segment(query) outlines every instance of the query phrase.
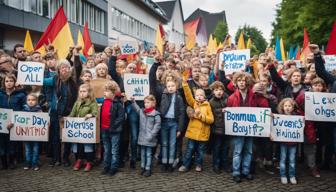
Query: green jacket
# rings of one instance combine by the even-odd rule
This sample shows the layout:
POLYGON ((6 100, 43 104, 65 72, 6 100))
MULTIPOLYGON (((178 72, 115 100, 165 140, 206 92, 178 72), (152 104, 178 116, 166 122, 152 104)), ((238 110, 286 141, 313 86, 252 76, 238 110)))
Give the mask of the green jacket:
POLYGON ((72 117, 85 117, 85 115, 90 114, 91 114, 95 117, 97 117, 98 113, 98 105, 96 101, 86 101, 84 102, 76 101, 69 116, 72 117))

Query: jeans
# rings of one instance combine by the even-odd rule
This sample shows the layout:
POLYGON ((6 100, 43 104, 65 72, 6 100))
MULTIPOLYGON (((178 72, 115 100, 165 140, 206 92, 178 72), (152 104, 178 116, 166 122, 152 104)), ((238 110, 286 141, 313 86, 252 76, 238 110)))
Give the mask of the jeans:
POLYGON ((214 139, 213 154, 213 167, 220 168, 226 168, 228 165, 228 154, 230 141, 228 140, 230 139, 229 136, 224 135, 220 135, 214 134, 213 141, 214 139))
POLYGON ((306 162, 309 168, 315 168, 316 166, 316 145, 314 144, 309 144, 305 143, 304 146, 304 153, 306 158, 306 162))
POLYGON ((25 151, 26 159, 26 163, 32 166, 33 167, 38 165, 39 155, 39 143, 37 142, 32 141, 30 142, 25 142, 25 151))
POLYGON ((296 156, 296 152, 297 146, 295 145, 291 145, 283 144, 284 143, 280 144, 280 177, 286 177, 286 160, 288 155, 289 164, 288 171, 288 173, 290 178, 295 177, 295 168, 296 164, 295 160, 296 156))
POLYGON ((253 137, 234 136, 233 138, 232 136, 233 150, 233 159, 232 163, 233 171, 233 176, 240 176, 240 171, 242 166, 242 174, 247 176, 250 172, 250 168, 252 159, 253 147, 253 137))
POLYGON ((163 119, 161 127, 161 143, 162 151, 161 149, 162 157, 162 163, 165 164, 173 164, 174 160, 175 160, 176 146, 176 139, 177 123, 175 119, 163 119))
POLYGON ((139 131, 139 116, 134 110, 131 105, 128 105, 126 111, 127 109, 127 114, 130 127, 131 148, 131 156, 130 160, 132 161, 136 161, 137 157, 137 147, 138 147, 137 143, 139 131))
POLYGON ((188 169, 189 169, 194 151, 195 150, 197 151, 196 155, 195 162, 197 166, 202 166, 203 164, 204 152, 205 154, 206 148, 206 141, 198 141, 190 139, 188 139, 187 147, 186 150, 183 161, 183 166, 184 166, 188 169))
POLYGON ((110 133, 109 130, 103 130, 102 132, 102 136, 104 148, 104 169, 117 169, 119 165, 119 160, 120 158, 119 153, 120 137, 120 133, 110 133))
POLYGON ((152 153, 153 147, 145 146, 141 146, 141 168, 147 170, 151 170, 152 158, 152 153))

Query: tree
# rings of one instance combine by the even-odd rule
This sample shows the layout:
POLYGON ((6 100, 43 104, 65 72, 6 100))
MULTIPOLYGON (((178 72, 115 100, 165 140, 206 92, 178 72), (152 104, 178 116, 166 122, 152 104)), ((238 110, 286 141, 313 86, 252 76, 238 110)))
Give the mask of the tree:
POLYGON ((272 34, 271 44, 274 45, 276 36, 277 35, 281 36, 284 40, 286 49, 288 50, 290 46, 302 46, 303 38, 303 31, 306 27, 309 34, 309 39, 311 43, 315 43, 321 45, 326 45, 328 41, 332 27, 333 23, 336 18, 336 5, 335 0, 283 0, 277 7, 276 12, 276 16, 275 20, 272 24, 273 27, 272 34))
POLYGON ((228 28, 227 23, 222 22, 224 21, 219 21, 217 24, 217 25, 214 32, 214 39, 215 37, 218 43, 220 42, 223 42, 225 38, 228 33, 228 28))
POLYGON ((252 41, 251 50, 251 58, 253 55, 257 55, 265 51, 267 46, 267 44, 266 40, 263 36, 261 31, 255 27, 254 26, 244 25, 243 27, 239 27, 235 35, 235 42, 237 42, 239 37, 240 33, 243 32, 245 43, 245 45, 247 41, 249 37, 250 37, 252 41))

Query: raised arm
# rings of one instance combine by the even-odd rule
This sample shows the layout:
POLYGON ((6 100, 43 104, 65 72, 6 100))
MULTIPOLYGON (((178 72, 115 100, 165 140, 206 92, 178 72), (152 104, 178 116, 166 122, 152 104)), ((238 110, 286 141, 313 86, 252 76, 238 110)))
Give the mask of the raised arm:
POLYGON ((185 97, 186 100, 189 106, 193 107, 195 102, 195 101, 193 97, 192 93, 189 86, 186 82, 183 82, 182 85, 185 97))
POLYGON ((332 84, 335 80, 336 82, 336 77, 334 76, 326 70, 323 59, 320 53, 316 53, 318 54, 314 54, 315 65, 315 69, 318 76, 322 78, 326 83, 327 84, 332 84))
POLYGON ((278 74, 275 68, 274 64, 270 64, 272 65, 269 65, 269 69, 272 80, 273 81, 275 82, 278 87, 282 90, 284 90, 288 84, 288 82, 284 81, 278 74))

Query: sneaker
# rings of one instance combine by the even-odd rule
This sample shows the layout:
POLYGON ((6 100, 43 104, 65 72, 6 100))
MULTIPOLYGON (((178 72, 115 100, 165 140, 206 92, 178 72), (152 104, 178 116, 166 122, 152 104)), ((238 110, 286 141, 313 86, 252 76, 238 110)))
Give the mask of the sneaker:
POLYGON ((130 167, 131 169, 135 169, 136 167, 136 162, 132 160, 130 162, 130 167))
POLYGON ((233 176, 233 181, 237 182, 235 183, 240 183, 241 181, 241 180, 240 176, 233 176))
POLYGON ((143 175, 146 177, 150 177, 151 175, 151 171, 150 170, 146 170, 143 175))
POLYGON ((287 177, 281 177, 281 183, 284 184, 288 184, 288 180, 287 177))
POLYGON ((186 167, 182 165, 178 170, 180 172, 186 172, 187 170, 187 168, 186 167))
POLYGON ((145 171, 145 168, 141 168, 141 170, 140 175, 144 175, 145 171))
POLYGON ((316 167, 311 170, 311 175, 316 178, 320 178, 321 177, 320 172, 316 167))
POLYGON ((109 168, 104 168, 101 173, 103 175, 107 175, 105 174, 109 173, 109 168))
POLYGON ((294 185, 298 184, 297 183, 297 181, 295 177, 291 177, 290 179, 290 183, 294 185))
POLYGON ((275 173, 274 167, 271 165, 265 165, 264 168, 265 168, 265 172, 271 175, 274 175, 275 173))
POLYGON ((26 166, 28 165, 24 166, 23 170, 24 169, 25 170, 29 170, 30 168, 30 166, 26 166))
POLYGON ((39 166, 34 166, 33 169, 35 171, 39 171, 40 170, 39 166))
POLYGON ((242 178, 245 178, 247 180, 253 180, 254 178, 252 174, 250 174, 246 175, 242 174, 242 178))
POLYGON ((114 176, 118 171, 118 170, 114 168, 110 170, 109 174, 110 176, 114 176))
POLYGON ((48 165, 50 167, 54 167, 55 166, 55 162, 52 160, 51 160, 48 165))
POLYGON ((87 162, 84 170, 86 172, 90 171, 92 168, 92 164, 89 162, 87 162))
POLYGON ((201 172, 202 171, 202 167, 198 165, 197 167, 196 165, 195 171, 197 172, 201 172))
POLYGON ((73 168, 74 171, 78 171, 81 167, 82 162, 80 161, 82 160, 77 160, 73 168))

